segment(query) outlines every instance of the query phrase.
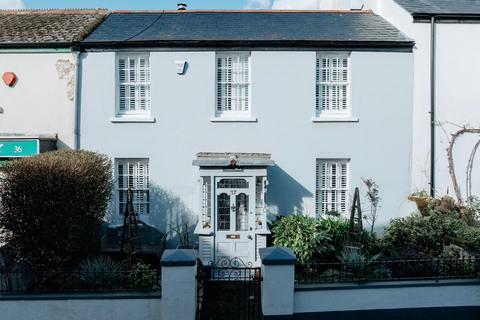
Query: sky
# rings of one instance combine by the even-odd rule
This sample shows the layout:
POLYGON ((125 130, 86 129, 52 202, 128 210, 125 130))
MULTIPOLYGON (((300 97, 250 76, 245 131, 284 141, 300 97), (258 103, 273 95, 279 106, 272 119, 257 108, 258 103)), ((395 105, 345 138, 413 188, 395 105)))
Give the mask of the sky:
POLYGON ((315 9, 323 3, 331 2, 333 0, 0 0, 0 9, 14 9, 55 8, 97 8, 120 9, 176 9, 177 3, 182 2, 188 3, 188 9, 284 9, 315 9))

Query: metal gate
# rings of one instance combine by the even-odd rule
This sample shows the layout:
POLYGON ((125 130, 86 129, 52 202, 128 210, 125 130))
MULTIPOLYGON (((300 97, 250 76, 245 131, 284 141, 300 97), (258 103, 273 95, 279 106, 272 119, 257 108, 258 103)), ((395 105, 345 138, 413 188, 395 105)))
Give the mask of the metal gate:
POLYGON ((218 261, 207 266, 203 266, 200 261, 197 276, 198 299, 197 316, 197 320, 256 320, 262 318, 261 303, 261 269, 252 267, 249 263, 245 264, 242 260, 235 258, 231 259, 227 258, 221 258, 218 261))

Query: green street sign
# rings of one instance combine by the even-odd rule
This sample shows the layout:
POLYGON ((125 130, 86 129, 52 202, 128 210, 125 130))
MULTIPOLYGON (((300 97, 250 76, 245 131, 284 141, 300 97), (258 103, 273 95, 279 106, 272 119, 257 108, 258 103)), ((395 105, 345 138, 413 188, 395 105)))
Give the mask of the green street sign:
POLYGON ((31 156, 35 155, 39 153, 39 140, 0 140, 0 158, 7 158, 24 157, 31 156))

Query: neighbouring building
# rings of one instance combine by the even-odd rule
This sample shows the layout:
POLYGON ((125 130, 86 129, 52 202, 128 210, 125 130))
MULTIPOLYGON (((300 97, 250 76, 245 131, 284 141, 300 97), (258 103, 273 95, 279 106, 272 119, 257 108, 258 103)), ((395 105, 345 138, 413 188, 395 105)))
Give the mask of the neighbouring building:
POLYGON ((362 187, 362 177, 375 179, 381 190, 380 226, 392 217, 404 214, 411 185, 411 158, 413 107, 413 40, 379 16, 367 11, 304 11, 286 12, 264 11, 157 11, 153 12, 112 12, 98 28, 82 42, 81 66, 80 148, 106 153, 114 160, 115 192, 110 221, 118 224, 122 222, 128 188, 134 188, 134 207, 142 220, 172 235, 184 223, 199 236, 201 258, 206 262, 225 256, 235 256, 258 265, 258 249, 265 246, 269 222, 278 216, 297 212, 318 217, 332 211, 347 214, 355 187, 362 187))
MULTIPOLYGON (((370 0, 372 9, 415 40, 414 57, 414 105, 412 169, 413 175, 413 190, 429 190, 433 178, 433 187, 437 196, 449 193, 453 195, 453 186, 449 172, 446 150, 452 134, 464 126, 480 129, 480 97, 477 93, 478 85, 477 77, 480 72, 480 57, 477 53, 480 49, 480 0, 457 0, 453 1, 431 0, 370 0)), ((480 195, 480 184, 477 178, 480 171, 480 160, 476 156, 479 138, 478 134, 465 134, 458 139, 453 152, 455 170, 464 200, 471 195, 480 195)))
POLYGON ((40 152, 57 149, 74 148, 77 131, 75 117, 78 104, 77 93, 78 47, 81 40, 102 21, 106 13, 106 10, 0 10, 0 162, 13 158, 35 155, 40 152))
MULTIPOLYGON (((480 0, 321 0, 318 5, 320 9, 340 10, 370 9, 387 20, 415 41, 414 53, 414 109, 412 155, 412 191, 426 190, 441 196, 448 193, 453 195, 454 191, 448 165, 447 150, 451 135, 463 127, 480 129, 480 97, 476 94, 477 84, 476 78, 480 70, 480 58, 477 53, 480 48, 480 0)), ((464 134, 457 139, 453 152, 454 166, 461 193, 464 200, 471 196, 480 196, 480 184, 476 178, 480 169, 480 162, 478 158, 479 139, 478 134, 464 134)))

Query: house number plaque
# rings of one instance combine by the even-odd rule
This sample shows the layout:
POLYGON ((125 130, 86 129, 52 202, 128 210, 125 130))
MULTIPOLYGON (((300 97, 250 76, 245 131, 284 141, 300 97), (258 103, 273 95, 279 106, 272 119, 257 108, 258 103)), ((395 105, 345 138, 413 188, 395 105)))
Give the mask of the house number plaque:
POLYGON ((236 234, 232 235, 227 235, 226 238, 229 239, 237 240, 240 239, 240 235, 236 234))
POLYGON ((38 140, 0 140, 0 158, 5 157, 24 157, 31 156, 35 155, 39 153, 39 147, 38 140))

